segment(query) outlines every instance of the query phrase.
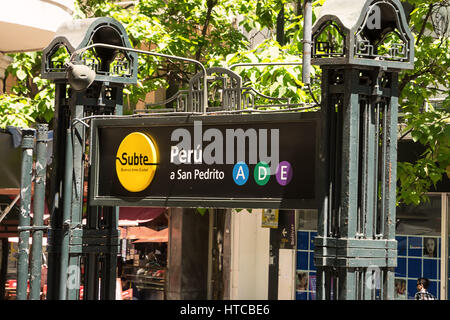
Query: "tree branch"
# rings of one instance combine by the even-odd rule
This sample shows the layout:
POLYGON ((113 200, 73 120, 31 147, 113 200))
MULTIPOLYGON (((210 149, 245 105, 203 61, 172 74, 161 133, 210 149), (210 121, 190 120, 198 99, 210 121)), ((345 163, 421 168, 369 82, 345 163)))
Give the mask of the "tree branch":
MULTIPOLYGON (((428 125, 431 125, 429 126, 437 124, 449 118, 450 118, 450 116, 445 116, 447 117, 441 118, 435 121, 428 125)), ((405 138, 408 134, 412 132, 414 128, 412 128, 408 130, 399 138, 398 137, 398 141, 399 141, 405 138)))
MULTIPOLYGON (((205 38, 208 28, 214 6, 217 5, 218 1, 219 0, 207 0, 207 11, 205 21, 202 30, 202 37, 205 38)), ((200 44, 197 51, 195 55, 195 59, 198 61, 200 58, 200 57, 204 42, 200 44)))
POLYGON ((419 32, 418 37, 417 35, 416 45, 419 43, 424 33, 426 26, 426 24, 432 13, 432 10, 434 5, 435 4, 431 3, 429 4, 429 8, 426 16, 419 32))
POLYGON ((411 81, 416 79, 422 75, 431 72, 436 66, 436 61, 433 61, 428 67, 422 70, 410 75, 405 75, 405 77, 404 77, 399 85, 399 93, 401 93, 406 85, 407 84, 411 81))

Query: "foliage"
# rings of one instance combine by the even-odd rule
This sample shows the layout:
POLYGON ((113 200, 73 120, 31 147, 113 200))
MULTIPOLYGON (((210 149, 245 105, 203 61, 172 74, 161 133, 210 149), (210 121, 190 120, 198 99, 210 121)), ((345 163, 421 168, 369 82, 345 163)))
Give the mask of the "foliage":
POLYGON ((7 124, 22 127, 28 127, 36 121, 41 122, 48 122, 53 118, 54 106, 54 86, 50 81, 40 78, 41 58, 42 52, 30 52, 26 53, 11 54, 13 61, 6 70, 5 76, 10 75, 16 79, 15 83, 11 89, 11 95, 5 94, 0 97, 0 104, 1 108, 0 117, 0 127, 4 128, 7 124))
POLYGON ((397 201, 409 204, 418 204, 422 201, 427 201, 426 192, 432 189, 442 178, 446 174, 450 176, 450 128, 449 124, 450 110, 449 85, 450 79, 450 41, 441 28, 434 23, 436 14, 443 5, 450 5, 444 1, 408 1, 415 6, 410 17, 410 24, 415 40, 415 66, 413 70, 401 72, 399 88, 401 93, 399 102, 401 107, 402 120, 406 125, 401 135, 403 139, 410 134, 413 140, 423 145, 425 150, 416 163, 398 162, 398 178, 399 184, 397 201), (434 96, 441 96, 442 100, 438 108, 434 108, 431 103, 434 96), (431 104, 428 110, 424 110, 423 106, 427 102, 431 104))
MULTIPOLYGON (((143 49, 150 49, 154 52, 196 59, 206 64, 212 55, 223 56, 246 48, 247 44, 245 37, 235 28, 233 20, 227 17, 234 16, 235 9, 233 1, 196 0, 170 1, 156 0, 140 0, 134 7, 124 8, 117 4, 107 1, 93 1, 86 1, 80 7, 85 17, 100 16, 110 16, 121 22, 124 26, 134 47, 139 47, 143 49)), ((146 55, 139 55, 138 85, 126 87, 127 99, 132 107, 140 100, 144 100, 146 93, 161 88, 168 88, 171 93, 186 87, 190 78, 198 71, 193 64, 179 63, 174 60, 165 60, 146 55)))
MULTIPOLYGON (((115 18, 123 24, 134 47, 161 53, 197 59, 207 66, 220 66, 229 67, 237 63, 286 62, 301 62, 303 49, 303 18, 301 10, 295 9, 294 1, 282 0, 179 0, 175 1, 155 0, 140 0, 129 6, 114 1, 98 0, 78 0, 75 18, 85 18, 107 16, 115 18), (245 34, 255 30, 267 30, 272 36, 252 49, 248 49, 250 41, 245 34), (280 45, 276 40, 277 21, 282 7, 284 8, 284 42, 280 45)), ((426 199, 424 193, 441 180, 449 166, 449 80, 450 54, 449 39, 440 33, 436 36, 431 33, 439 24, 432 19, 440 6, 448 5, 448 0, 408 0, 414 7, 409 21, 415 40, 415 69, 400 73, 400 92, 401 120, 406 126, 400 134, 403 139, 410 134, 414 140, 424 145, 425 151, 416 163, 398 163, 399 186, 397 198, 399 202, 418 204, 426 199), (444 97, 440 108, 430 108, 425 112, 422 106, 437 94, 444 97)), ((31 126, 35 121, 49 122, 53 115, 54 86, 48 81, 40 78, 41 52, 12 54, 14 60, 6 72, 17 80, 10 94, 0 95, 0 125, 31 126)), ((189 79, 199 70, 193 65, 139 54, 138 85, 125 87, 125 106, 129 113, 139 101, 145 100, 146 94, 159 88, 167 88, 167 99, 180 89, 185 89, 189 79)), ((292 103, 310 103, 314 100, 301 81, 302 66, 260 66, 238 67, 232 69, 243 77, 245 87, 250 86, 266 96, 288 99, 292 103)), ((312 89, 315 97, 320 96, 320 68, 313 66, 312 89)), ((315 9, 321 6, 325 0, 312 1, 315 9)), ((268 103, 267 99, 261 99, 258 103, 268 103)), ((60 60, 66 59, 61 52, 60 60)))
POLYGON ((29 126, 29 124, 34 122, 33 113, 33 109, 30 103, 30 99, 26 97, 13 95, 0 95, 0 123, 2 128, 5 128, 7 126, 13 126, 20 127, 24 128, 29 126))
MULTIPOLYGON (((245 13, 247 17, 239 23, 247 32, 251 30, 261 30, 265 28, 272 30, 276 25, 276 20, 282 4, 284 6, 285 30, 285 45, 280 44, 273 38, 269 38, 250 50, 244 50, 227 55, 225 59, 220 55, 210 61, 210 66, 217 66, 230 67, 236 64, 247 63, 262 63, 291 62, 298 63, 302 62, 303 44, 303 15, 295 13, 293 4, 285 1, 259 1, 250 3, 242 1, 241 9, 240 14, 245 13)), ((309 104, 313 102, 313 98, 302 82, 302 65, 279 65, 277 66, 239 66, 233 69, 244 79, 244 86, 253 87, 263 95, 278 98, 283 98, 294 104, 309 104)), ((320 67, 312 66, 312 89, 315 97, 320 95, 320 67)), ((259 103, 264 104, 277 102, 260 98, 259 103)), ((323 1, 314 1, 313 6, 320 6, 323 1)))
MULTIPOLYGON (((302 68, 298 65, 291 65, 289 66, 258 66, 256 67, 238 66, 232 70, 236 72, 244 79, 243 87, 253 87, 259 92, 267 96, 279 98, 285 98, 289 99, 291 103, 311 102, 311 96, 303 89, 304 85, 301 81, 302 75, 302 68)), ((264 63, 268 62, 272 63, 281 62, 301 62, 301 59, 296 55, 289 54, 274 40, 269 39, 265 41, 252 50, 242 51, 228 55, 225 60, 219 59, 211 62, 211 66, 217 65, 225 67, 230 67, 236 64, 243 63, 264 63)), ((260 103, 275 103, 266 99, 261 99, 260 103)))
MULTIPOLYGON (((133 7, 125 9, 111 2, 93 0, 84 2, 80 7, 85 17, 109 15, 124 24, 133 46, 148 48, 155 52, 192 58, 202 61, 205 65, 229 67, 233 64, 247 62, 300 62, 302 49, 302 17, 295 15, 292 5, 287 5, 285 1, 268 0, 253 2, 241 0, 212 1, 198 0, 189 0, 168 2, 160 0, 141 0, 133 7), (247 50, 249 41, 240 30, 260 30, 266 28, 273 30, 276 24, 276 19, 282 4, 285 8, 287 46, 282 46, 270 38, 252 50, 247 50)), ((291 103, 312 102, 309 94, 305 92, 301 80, 301 66, 295 66, 235 68, 243 78, 246 86, 252 86, 260 92, 268 96, 289 98, 291 103)), ((139 57, 139 82, 137 86, 127 87, 128 100, 132 106, 140 100, 144 100, 147 92, 163 87, 171 92, 186 88, 188 81, 197 70, 188 65, 181 65, 173 61, 163 61, 150 56, 139 57)), ((317 83, 314 87, 317 95, 319 85, 317 83)))

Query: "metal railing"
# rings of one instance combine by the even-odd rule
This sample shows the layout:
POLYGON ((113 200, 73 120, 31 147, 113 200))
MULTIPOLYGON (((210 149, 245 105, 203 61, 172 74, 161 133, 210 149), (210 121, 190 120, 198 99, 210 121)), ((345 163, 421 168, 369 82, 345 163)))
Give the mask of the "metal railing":
POLYGON ((275 111, 282 111, 286 109, 290 111, 311 109, 319 107, 320 105, 313 93, 309 83, 305 87, 309 92, 314 103, 301 102, 299 103, 291 103, 292 98, 286 97, 274 97, 266 95, 260 92, 252 86, 242 86, 242 81, 240 75, 231 70, 237 67, 260 66, 297 66, 302 65, 302 62, 280 62, 250 63, 240 63, 231 65, 229 68, 209 68, 204 72, 194 75, 190 82, 190 89, 177 91, 173 96, 159 102, 145 104, 145 109, 137 109, 133 111, 136 114, 179 113, 184 112, 192 113, 203 112, 203 114, 222 112, 260 112, 264 108, 271 108, 275 111), (215 91, 219 96, 219 100, 215 99, 211 99, 211 93, 215 90, 210 90, 218 83, 222 83, 222 87, 215 91), (196 89, 196 81, 202 80, 205 83, 204 75, 206 75, 206 90, 200 90, 196 89), (166 108, 169 103, 176 104, 171 108, 166 108), (208 99, 203 99, 206 93, 208 99), (215 76, 211 74, 220 74, 215 76))

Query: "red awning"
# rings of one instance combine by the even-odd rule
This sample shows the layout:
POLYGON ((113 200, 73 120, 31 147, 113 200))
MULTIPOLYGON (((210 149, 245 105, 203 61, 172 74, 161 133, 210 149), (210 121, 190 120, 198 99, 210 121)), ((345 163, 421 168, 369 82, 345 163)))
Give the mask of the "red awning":
POLYGON ((141 239, 134 241, 133 242, 133 243, 137 243, 156 242, 168 242, 168 228, 166 228, 164 229, 159 231, 155 236, 147 238, 148 239, 141 239))
POLYGON ((158 231, 151 229, 147 227, 131 227, 123 228, 119 227, 120 233, 122 238, 133 240, 138 240, 132 243, 151 242, 168 242, 168 228, 158 231))
POLYGON ((153 220, 157 217, 164 212, 165 208, 158 208, 138 207, 120 207, 119 214, 119 220, 130 221, 134 221, 140 223, 147 222, 153 220))

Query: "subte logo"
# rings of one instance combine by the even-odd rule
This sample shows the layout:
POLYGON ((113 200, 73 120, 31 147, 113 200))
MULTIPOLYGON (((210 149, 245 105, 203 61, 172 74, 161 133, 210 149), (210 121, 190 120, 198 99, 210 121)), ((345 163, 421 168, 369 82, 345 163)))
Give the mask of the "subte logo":
POLYGON ((159 160, 158 151, 155 144, 149 136, 141 132, 134 132, 129 134, 124 138, 119 147, 116 156, 116 170, 117 176, 122 186, 127 190, 131 192, 139 192, 145 190, 153 180, 159 160))

